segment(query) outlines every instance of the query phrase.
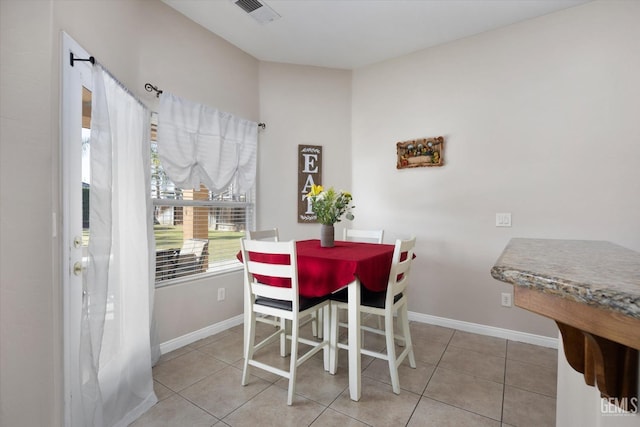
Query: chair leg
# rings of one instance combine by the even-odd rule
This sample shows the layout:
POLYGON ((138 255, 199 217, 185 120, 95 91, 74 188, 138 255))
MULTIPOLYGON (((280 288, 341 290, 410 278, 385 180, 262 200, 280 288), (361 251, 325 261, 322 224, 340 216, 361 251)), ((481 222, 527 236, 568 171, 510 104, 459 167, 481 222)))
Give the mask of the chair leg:
POLYGON ((323 339, 323 330, 324 328, 319 325, 324 325, 324 310, 319 308, 316 312, 317 329, 317 333, 315 336, 319 339, 323 339))
POLYGON ((284 331, 280 336, 280 351, 281 357, 286 357, 287 353, 286 337, 287 333, 287 320, 284 318, 280 318, 280 331, 284 331))
POLYGON ((255 312, 252 311, 250 315, 249 324, 245 331, 247 333, 247 337, 245 339, 245 349, 243 369, 242 379, 241 384, 246 386, 248 382, 249 372, 249 361, 253 359, 254 350, 255 342, 255 337, 256 323, 255 312))
MULTIPOLYGON (((331 326, 330 311, 330 304, 326 304, 322 309, 323 313, 322 315, 323 319, 323 343, 329 341, 331 334, 330 330, 331 326)), ((331 346, 325 346, 323 349, 323 362, 325 371, 330 371, 330 360, 331 346)))
POLYGON ((339 324, 338 308, 335 304, 331 303, 330 306, 330 310, 331 316, 330 335, 329 339, 330 343, 329 366, 329 373, 333 375, 336 373, 337 367, 338 349, 337 345, 339 324))
POLYGON ((319 339, 323 339, 323 332, 322 328, 323 320, 323 309, 319 309, 311 314, 312 320, 312 335, 319 339))
POLYGON ((393 323, 393 313, 387 308, 385 316, 385 329, 386 347, 389 369, 392 385, 393 392, 396 394, 400 393, 399 379, 397 362, 395 348, 395 341, 393 323))
MULTIPOLYGON (((400 347, 405 347, 406 344, 404 339, 397 339, 397 345, 400 347)), ((397 315, 398 319, 398 323, 397 324, 399 328, 402 327, 402 326, 400 314, 398 311, 397 315)), ((403 336, 404 338, 404 335, 403 336)))
POLYGON ((292 320, 291 343, 291 347, 289 379, 287 402, 288 405, 292 405, 293 401, 293 397, 295 392, 295 388, 297 372, 298 360, 298 342, 299 326, 297 320, 292 320))
POLYGON ((318 332, 319 328, 318 317, 317 311, 311 314, 312 322, 312 334, 314 337, 318 337, 318 332))
POLYGON ((399 322, 403 331, 403 340, 404 344, 408 350, 409 363, 411 368, 416 368, 416 363, 413 349, 411 336, 409 323, 408 318, 408 312, 406 304, 398 310, 399 322))

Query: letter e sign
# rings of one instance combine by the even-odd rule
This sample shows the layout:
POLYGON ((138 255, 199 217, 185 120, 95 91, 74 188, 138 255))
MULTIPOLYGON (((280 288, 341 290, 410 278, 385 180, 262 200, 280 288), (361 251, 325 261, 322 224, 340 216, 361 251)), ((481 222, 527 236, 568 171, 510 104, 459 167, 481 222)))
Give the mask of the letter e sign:
POLYGON ((317 222, 317 218, 311 210, 310 202, 306 196, 311 190, 312 185, 321 185, 322 179, 322 146, 298 145, 298 223, 313 223, 317 222))

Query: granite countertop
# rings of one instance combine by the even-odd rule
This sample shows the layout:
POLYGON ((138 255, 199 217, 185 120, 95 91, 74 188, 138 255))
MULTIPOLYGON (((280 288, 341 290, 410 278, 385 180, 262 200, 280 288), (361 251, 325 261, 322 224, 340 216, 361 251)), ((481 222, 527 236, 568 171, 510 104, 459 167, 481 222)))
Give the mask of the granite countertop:
POLYGON ((640 253, 606 241, 566 240, 514 238, 509 243, 491 270, 491 275, 498 280, 520 286, 538 290, 592 306, 613 311, 635 318, 640 319, 640 253))

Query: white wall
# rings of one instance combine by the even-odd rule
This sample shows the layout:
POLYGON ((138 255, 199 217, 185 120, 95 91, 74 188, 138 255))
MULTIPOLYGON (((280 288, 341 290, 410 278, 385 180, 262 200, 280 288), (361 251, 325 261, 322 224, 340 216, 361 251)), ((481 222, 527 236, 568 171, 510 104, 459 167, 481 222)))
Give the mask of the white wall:
MULTIPOLYGON (((351 189, 351 71, 264 62, 260 65, 260 116, 267 126, 265 131, 261 132, 259 146, 257 228, 279 227, 281 239, 319 238, 319 224, 297 224, 298 176, 298 144, 323 145, 323 185, 347 190, 351 189)), ((336 225, 337 233, 341 233, 341 226, 349 221, 344 221, 336 225)))
POLYGON ((57 100, 51 90, 52 84, 57 84, 50 72, 54 51, 51 39, 52 27, 50 12, 51 1, 32 2, 4 1, 0 2, 0 426, 30 426, 59 425, 62 415, 62 324, 59 282, 53 279, 58 273, 55 242, 51 240, 52 224, 51 207, 58 192, 57 181, 52 172, 57 158, 57 117, 52 112, 57 100))
POLYGON ((512 288, 491 278, 489 271, 510 237, 605 239, 640 251, 640 169, 637 162, 640 157, 640 50, 640 2, 605 2, 588 4, 357 70, 353 79, 353 189, 358 226, 383 227, 390 232, 418 235, 409 307, 411 311, 554 337, 557 329, 551 321, 517 308, 501 308, 499 294, 512 288), (444 167, 395 170, 395 142, 439 135, 446 137, 444 167), (513 228, 495 228, 496 212, 512 212, 513 228))

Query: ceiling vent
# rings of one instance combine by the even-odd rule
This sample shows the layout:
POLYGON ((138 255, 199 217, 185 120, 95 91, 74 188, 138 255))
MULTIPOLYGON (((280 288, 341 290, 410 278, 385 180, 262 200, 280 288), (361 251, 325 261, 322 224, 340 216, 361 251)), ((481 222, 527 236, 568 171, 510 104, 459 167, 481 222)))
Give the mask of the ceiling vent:
POLYGON ((236 0, 238 1, 231 0, 238 6, 260 23, 263 24, 279 19, 280 15, 263 2, 256 0, 236 0))

